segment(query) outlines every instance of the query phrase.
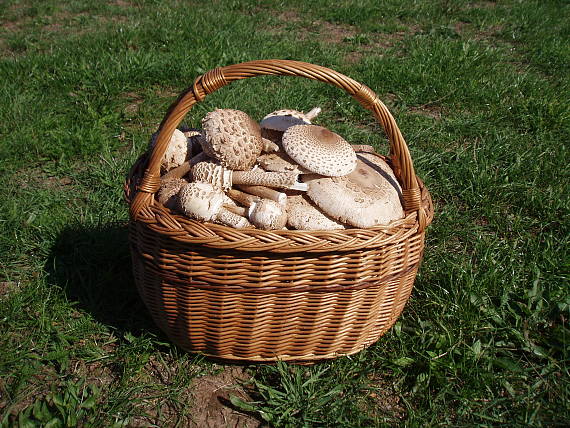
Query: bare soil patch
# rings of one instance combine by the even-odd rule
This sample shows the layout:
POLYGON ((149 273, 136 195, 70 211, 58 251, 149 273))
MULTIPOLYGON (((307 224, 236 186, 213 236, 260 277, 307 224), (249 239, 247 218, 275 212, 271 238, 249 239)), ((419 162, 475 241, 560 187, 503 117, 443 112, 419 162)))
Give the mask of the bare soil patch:
POLYGON ((442 116, 442 107, 435 105, 421 105, 423 106, 411 107, 410 110, 411 112, 422 116, 437 120, 440 120, 442 116))
POLYGON ((28 168, 19 170, 15 172, 12 178, 13 182, 23 189, 31 189, 61 190, 65 188, 69 188, 74 184, 74 180, 70 177, 66 176, 58 177, 45 172, 38 166, 31 166, 28 168))
POLYGON ((124 112, 129 115, 133 115, 137 114, 139 110, 139 106, 144 102, 144 98, 140 95, 134 92, 130 92, 123 94, 122 98, 128 101, 124 108, 124 112))
POLYGON ((325 37, 322 37, 329 43, 337 44, 345 42, 352 37, 356 36, 358 32, 356 28, 351 26, 338 24, 334 24, 329 22, 323 21, 325 22, 318 22, 321 34, 325 37))
POLYGON ((278 18, 282 23, 266 30, 271 34, 276 35, 284 34, 287 30, 288 25, 293 24, 300 27, 297 32, 297 38, 300 40, 308 40, 311 34, 318 34, 319 39, 325 43, 339 45, 350 48, 350 52, 345 55, 345 62, 350 63, 355 63, 359 61, 366 55, 382 55, 384 51, 395 46, 407 36, 415 33, 419 31, 419 27, 415 26, 408 26, 401 30, 389 33, 368 33, 359 38, 359 31, 357 27, 349 25, 333 23, 319 20, 308 22, 304 21, 297 11, 290 10, 281 13, 278 18))
POLYGON ((192 408, 192 423, 188 426, 199 428, 238 427, 250 428, 259 427, 263 425, 260 421, 252 416, 239 412, 231 407, 230 399, 230 395, 234 395, 246 401, 251 400, 239 382, 245 382, 249 377, 242 367, 234 366, 230 366, 225 368, 221 373, 199 377, 194 381, 192 396, 194 400, 194 404, 192 408))
POLYGON ((4 299, 6 297, 17 288, 19 284, 18 282, 10 281, 1 281, 0 284, 0 300, 4 299))
POLYGON ((384 416, 390 419, 404 420, 407 415, 405 405, 398 394, 395 391, 392 384, 386 379, 378 375, 374 375, 370 377, 371 382, 370 386, 374 389, 367 395, 367 401, 373 412, 378 416, 384 416))

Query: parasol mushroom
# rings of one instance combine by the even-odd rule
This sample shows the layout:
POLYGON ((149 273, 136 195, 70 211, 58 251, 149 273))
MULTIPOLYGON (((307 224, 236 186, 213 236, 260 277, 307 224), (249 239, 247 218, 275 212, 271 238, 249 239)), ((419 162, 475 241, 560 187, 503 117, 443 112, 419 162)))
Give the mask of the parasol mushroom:
POLYGON ((311 178, 307 180, 308 186, 307 196, 326 214, 340 222, 363 228, 387 224, 391 221, 402 218, 404 214, 399 195, 399 185, 384 177, 388 172, 384 174, 379 171, 380 167, 359 155, 356 169, 346 176, 338 177, 329 177, 311 178))
POLYGON ((255 163, 257 156, 264 150, 279 150, 273 142, 263 140, 259 124, 254 121, 244 112, 232 109, 217 109, 206 114, 202 121, 204 137, 201 141, 204 152, 210 157, 217 159, 224 167, 234 170, 250 170, 255 163))
POLYGON ((186 215, 197 220, 204 221, 210 221, 227 225, 236 228, 243 228, 251 225, 247 219, 230 211, 223 206, 225 202, 225 194, 220 190, 215 188, 209 183, 194 182, 187 184, 181 188, 178 194, 178 201, 180 210, 186 215))
MULTIPOLYGON (((188 140, 182 131, 175 129, 162 158, 161 163, 161 169, 166 172, 180 165, 192 156, 192 142, 188 140)), ((151 139, 150 150, 154 147, 158 133, 154 133, 151 139)))
POLYGON ((261 130, 263 136, 275 142, 279 143, 284 131, 291 126, 311 124, 311 120, 315 118, 321 111, 320 107, 315 107, 307 113, 295 110, 287 109, 278 110, 270 113, 263 118, 260 122, 261 130))
POLYGON ((233 184, 256 185, 269 187, 286 188, 301 190, 307 190, 306 184, 298 182, 297 179, 299 174, 294 172, 268 172, 260 170, 240 171, 234 171, 225 168, 216 162, 210 161, 201 161, 192 167, 192 176, 195 181, 201 181, 210 183, 216 187, 226 190, 230 188, 233 184))
POLYGON ((356 155, 351 145, 337 134, 323 127, 315 125, 297 125, 289 128, 284 132, 282 140, 283 149, 298 164, 315 173, 328 176, 342 176, 348 174, 353 171, 356 166, 356 155))
POLYGON ((227 193, 230 198, 248 208, 248 218, 257 228, 267 230, 281 229, 286 225, 287 219, 287 213, 284 206, 278 202, 234 189, 230 189, 227 193))

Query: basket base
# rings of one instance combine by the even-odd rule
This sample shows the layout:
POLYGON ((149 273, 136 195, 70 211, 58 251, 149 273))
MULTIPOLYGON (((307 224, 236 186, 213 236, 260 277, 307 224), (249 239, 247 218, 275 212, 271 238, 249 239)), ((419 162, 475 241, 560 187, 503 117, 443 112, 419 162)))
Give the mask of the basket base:
POLYGON ((359 287, 340 291, 284 291, 267 294, 255 292, 235 292, 230 286, 227 291, 219 288, 210 290, 202 284, 194 286, 192 282, 174 281, 173 277, 157 271, 155 267, 133 249, 133 263, 138 290, 156 323, 172 341, 184 350, 227 362, 253 363, 282 361, 305 362, 329 359, 354 354, 376 342, 396 322, 410 295, 418 267, 419 261, 387 282, 377 283, 363 283, 359 287))

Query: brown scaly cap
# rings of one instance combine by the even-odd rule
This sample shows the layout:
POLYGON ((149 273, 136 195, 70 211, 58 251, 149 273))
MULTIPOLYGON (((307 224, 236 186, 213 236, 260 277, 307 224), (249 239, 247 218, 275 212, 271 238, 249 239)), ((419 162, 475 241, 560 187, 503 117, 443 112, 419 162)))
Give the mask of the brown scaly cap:
POLYGON ((234 170, 250 170, 255 163, 257 157, 261 152, 263 145, 259 124, 251 119, 245 112, 231 109, 217 109, 214 111, 207 113, 202 122, 205 137, 202 142, 204 152, 209 156, 219 160, 224 167, 234 170))
POLYGON ((323 127, 315 125, 296 125, 287 129, 283 134, 282 143, 284 149, 291 158, 300 165, 315 173, 328 176, 342 176, 351 173, 354 169, 356 165, 356 155, 351 145, 337 134, 323 127))
POLYGON ((339 221, 360 228, 366 228, 378 225, 385 225, 396 219, 403 218, 404 214, 397 189, 391 181, 387 179, 378 166, 371 162, 358 158, 356 169, 351 173, 342 177, 326 177, 309 180, 307 196, 326 214, 339 221))

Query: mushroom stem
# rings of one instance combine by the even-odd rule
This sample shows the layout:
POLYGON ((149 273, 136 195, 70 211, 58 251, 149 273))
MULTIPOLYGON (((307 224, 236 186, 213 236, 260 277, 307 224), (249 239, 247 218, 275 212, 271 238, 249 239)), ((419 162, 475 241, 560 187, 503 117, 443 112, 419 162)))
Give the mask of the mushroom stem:
POLYGON ((238 188, 246 192, 257 196, 275 201, 282 205, 285 205, 287 200, 287 195, 274 189, 262 186, 238 185, 238 188))
POLYGON ((299 173, 294 171, 282 172, 268 172, 260 170, 240 171, 233 171, 225 168, 217 163, 205 161, 197 163, 192 169, 192 176, 195 181, 207 182, 218 188, 225 190, 229 189, 233 185, 237 185, 241 184, 246 185, 286 188, 307 191, 307 186, 303 183, 299 183, 297 180, 299 173))
POLYGON ((352 146, 355 152, 361 152, 372 153, 376 153, 374 147, 370 145, 364 145, 352 144, 352 146))
POLYGON ((164 181, 165 180, 176 178, 181 178, 190 172, 193 166, 199 162, 206 160, 208 157, 204 152, 200 152, 195 156, 190 159, 190 160, 183 163, 177 167, 172 169, 161 177, 164 181))
POLYGON ((258 202, 262 199, 258 196, 252 195, 236 189, 229 189, 226 194, 233 200, 247 207, 249 207, 254 203, 258 202))
POLYGON ((285 188, 289 188, 299 190, 303 190, 304 186, 300 183, 297 180, 299 174, 295 172, 275 172, 253 171, 234 171, 232 175, 232 184, 258 185, 270 187, 285 188))
POLYGON ((268 138, 262 138, 262 152, 272 152, 279 151, 279 146, 268 138))
POLYGON ((238 214, 234 213, 234 212, 222 207, 215 217, 215 221, 225 225, 227 225, 237 229, 245 228, 246 227, 251 226, 251 224, 247 218, 238 214))
POLYGON ((310 121, 316 117, 321 111, 321 108, 319 107, 315 107, 305 114, 305 117, 310 121))
POLYGON ((229 211, 233 213, 243 217, 247 217, 248 213, 248 208, 242 207, 236 205, 224 204, 223 207, 229 211))

